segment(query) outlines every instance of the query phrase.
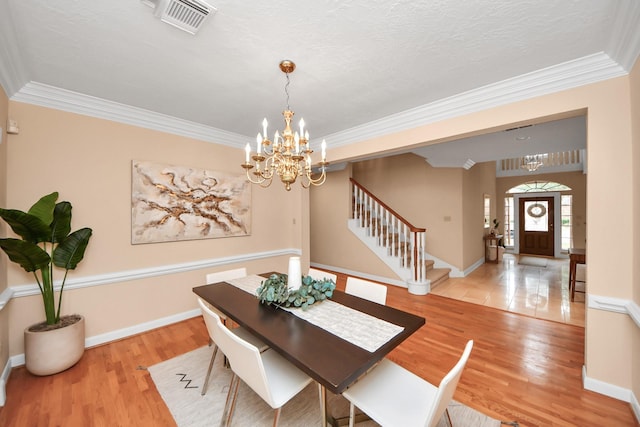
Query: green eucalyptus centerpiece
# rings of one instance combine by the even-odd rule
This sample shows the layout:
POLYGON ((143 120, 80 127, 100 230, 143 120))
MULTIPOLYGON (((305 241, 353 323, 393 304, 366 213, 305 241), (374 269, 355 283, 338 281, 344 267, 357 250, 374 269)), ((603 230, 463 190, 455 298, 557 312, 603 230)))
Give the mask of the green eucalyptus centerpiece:
POLYGON ((316 280, 309 276, 303 276, 301 280, 301 286, 297 289, 293 289, 288 286, 288 274, 280 274, 274 273, 262 282, 261 286, 256 291, 258 297, 263 304, 290 307, 298 307, 304 310, 316 302, 331 298, 336 285, 332 280, 328 279, 316 280))

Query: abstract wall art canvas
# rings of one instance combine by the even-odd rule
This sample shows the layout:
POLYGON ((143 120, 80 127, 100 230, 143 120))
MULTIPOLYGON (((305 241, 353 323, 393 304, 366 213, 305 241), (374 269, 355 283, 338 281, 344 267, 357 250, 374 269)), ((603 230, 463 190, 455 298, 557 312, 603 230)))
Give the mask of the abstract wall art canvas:
POLYGON ((251 235, 251 187, 244 176, 214 171, 133 160, 132 165, 132 244, 229 237, 251 235))

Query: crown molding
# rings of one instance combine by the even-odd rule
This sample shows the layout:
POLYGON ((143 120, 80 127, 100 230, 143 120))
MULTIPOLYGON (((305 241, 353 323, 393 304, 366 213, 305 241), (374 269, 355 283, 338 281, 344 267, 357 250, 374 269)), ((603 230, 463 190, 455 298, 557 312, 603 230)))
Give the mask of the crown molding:
POLYGON ((604 53, 594 54, 488 85, 395 114, 346 130, 322 137, 331 140, 333 148, 384 135, 402 131, 444 120, 536 97, 622 76, 628 74, 624 68, 604 53))
POLYGON ((79 93, 32 81, 23 86, 17 93, 10 98, 11 100, 70 112, 145 128, 238 148, 243 148, 248 137, 220 129, 131 106, 79 93))
POLYGON ((613 59, 617 62, 629 73, 640 55, 640 31, 637 30, 637 26, 640 19, 640 2, 634 1, 617 1, 612 36, 607 51, 613 59))
MULTIPOLYGON (((331 140, 334 148, 381 136, 523 100, 585 85, 628 74, 623 67, 601 52, 489 85, 388 116, 372 122, 322 137, 331 140)), ((238 148, 243 148, 247 140, 246 136, 134 107, 35 82, 29 82, 10 98, 12 100, 114 121, 159 131, 238 148)))

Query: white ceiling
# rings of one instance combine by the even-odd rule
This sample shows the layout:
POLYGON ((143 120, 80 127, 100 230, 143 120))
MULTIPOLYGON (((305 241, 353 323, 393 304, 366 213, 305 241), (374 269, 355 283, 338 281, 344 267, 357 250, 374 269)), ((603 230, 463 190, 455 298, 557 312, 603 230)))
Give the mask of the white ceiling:
MULTIPOLYGON (((105 117, 239 147, 254 140, 265 114, 271 124, 270 129, 282 128, 281 111, 286 107, 285 76, 277 66, 285 57, 297 63, 289 88, 291 108, 306 120, 313 144, 325 137, 330 147, 343 144, 477 110, 629 73, 640 51, 640 3, 636 0, 507 0, 427 1, 405 0, 343 0, 251 1, 205 0, 217 9, 195 36, 163 23, 149 6, 138 0, 81 1, 75 0, 1 0, 0 5, 0 83, 11 99, 105 117)), ((473 155, 480 161, 494 155, 486 148, 473 155)), ((437 149, 425 146, 423 155, 435 159, 437 149)))

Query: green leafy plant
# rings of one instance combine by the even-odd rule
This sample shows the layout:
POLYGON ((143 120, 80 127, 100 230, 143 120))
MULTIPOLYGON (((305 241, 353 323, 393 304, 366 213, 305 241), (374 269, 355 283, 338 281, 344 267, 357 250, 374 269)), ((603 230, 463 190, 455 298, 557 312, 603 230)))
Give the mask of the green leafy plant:
POLYGON ((303 276, 301 285, 299 289, 293 290, 288 287, 288 276, 285 274, 273 274, 262 282, 256 292, 260 302, 265 304, 289 307, 299 307, 305 310, 311 305, 316 302, 331 298, 335 289, 335 284, 331 279, 315 280, 310 276, 303 276))
POLYGON ((0 246, 12 262, 19 264, 25 271, 33 273, 41 292, 47 324, 52 325, 60 322, 60 309, 65 282, 69 270, 74 270, 83 257, 92 233, 91 228, 83 228, 71 233, 72 206, 69 202, 64 201, 57 203, 58 193, 54 192, 37 201, 27 212, 11 209, 0 209, 0 216, 21 239, 11 238, 0 238, 0 246), (56 307, 53 276, 54 266, 65 270, 61 284, 56 307))

